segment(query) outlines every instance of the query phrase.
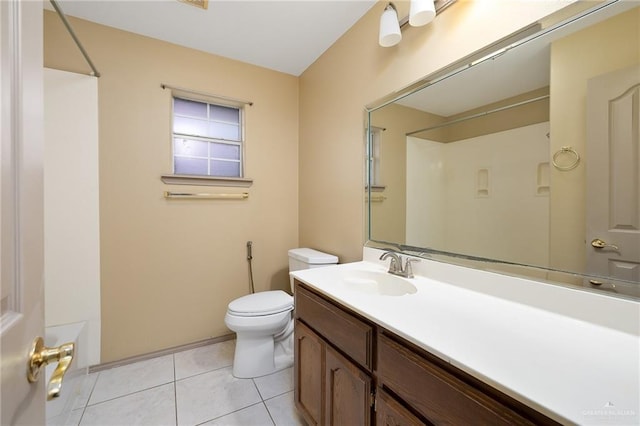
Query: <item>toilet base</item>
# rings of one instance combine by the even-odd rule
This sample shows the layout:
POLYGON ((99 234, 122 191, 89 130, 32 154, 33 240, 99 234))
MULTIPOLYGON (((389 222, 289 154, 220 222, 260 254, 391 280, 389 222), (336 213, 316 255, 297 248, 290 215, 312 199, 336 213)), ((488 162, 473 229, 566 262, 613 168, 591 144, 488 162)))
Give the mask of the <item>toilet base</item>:
POLYGON ((293 298, 282 291, 271 291, 245 296, 233 302, 230 306, 239 301, 247 302, 258 296, 269 296, 267 299, 275 294, 283 303, 288 302, 282 307, 287 309, 270 314, 237 315, 229 309, 225 316, 225 323, 229 329, 236 332, 237 336, 232 373, 235 378, 252 378, 267 375, 291 366, 293 362, 293 320, 292 316, 293 298))
POLYGON ((274 342, 273 336, 259 337, 245 336, 237 339, 236 344, 232 373, 235 378, 253 378, 268 375, 293 366, 293 346, 288 347, 289 339, 293 344, 293 335, 291 335, 282 341, 274 342))
MULTIPOLYGON (((293 328, 288 333, 286 338, 279 340, 275 341, 274 357, 275 371, 279 371, 293 366, 294 360, 294 339, 293 328)), ((293 327, 293 321, 289 324, 293 327)))

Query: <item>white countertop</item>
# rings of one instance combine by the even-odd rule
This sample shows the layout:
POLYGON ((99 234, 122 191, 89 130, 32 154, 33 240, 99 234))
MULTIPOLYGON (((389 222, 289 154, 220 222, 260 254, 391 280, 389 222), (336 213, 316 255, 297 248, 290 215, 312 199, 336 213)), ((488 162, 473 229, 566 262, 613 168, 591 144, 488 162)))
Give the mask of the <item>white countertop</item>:
POLYGON ((376 260, 381 251, 365 247, 365 261, 292 272, 294 277, 356 312, 561 423, 588 425, 593 424, 640 425, 640 303, 561 287, 519 278, 424 260, 414 265, 416 278, 408 280, 415 288, 415 292, 399 295, 387 295, 365 291, 367 280, 361 278, 367 274, 386 274, 387 266, 376 260))

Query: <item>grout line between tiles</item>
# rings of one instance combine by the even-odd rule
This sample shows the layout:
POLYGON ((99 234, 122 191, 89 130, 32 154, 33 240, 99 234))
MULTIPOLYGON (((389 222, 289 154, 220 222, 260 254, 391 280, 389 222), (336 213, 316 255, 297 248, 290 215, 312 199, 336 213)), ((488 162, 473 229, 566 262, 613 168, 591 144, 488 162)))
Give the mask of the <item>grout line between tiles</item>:
MULTIPOLYGON (((176 382, 181 381, 181 382, 190 379, 194 378, 198 376, 215 372, 225 369, 229 369, 233 368, 230 366, 226 366, 228 367, 223 367, 196 374, 176 380, 176 382)), ((239 380, 251 380, 249 379, 238 379, 234 377, 234 379, 239 380)))
POLYGON ((257 391, 259 396, 260 396, 261 401, 264 401, 264 396, 263 398, 261 391, 260 393, 260 389, 255 381, 255 378, 251 378, 251 380, 255 387, 257 391))
MULTIPOLYGON (((82 407, 81 407, 76 410, 82 410, 80 417, 76 426, 80 426, 86 410, 89 404, 89 402, 94 391, 98 380, 99 380, 100 375, 99 371, 98 373, 97 371, 95 380, 93 380, 93 382, 90 387, 88 394, 86 398, 86 402, 83 403, 82 407)), ((89 373, 85 378, 85 382, 89 377, 89 373)))
MULTIPOLYGON (((173 371, 173 380, 165 383, 160 384, 136 391, 110 398, 96 403, 90 404, 91 399, 100 378, 100 372, 96 372, 97 376, 89 388, 88 395, 84 404, 77 408, 82 410, 77 426, 81 426, 87 408, 100 406, 101 404, 112 401, 166 385, 170 383, 173 383, 175 425, 179 425, 178 415, 177 388, 177 382, 195 377, 204 374, 225 369, 230 370, 233 365, 223 366, 178 379, 177 374, 176 356, 172 353, 173 371)), ((259 395, 260 401, 225 414, 197 424, 201 425, 232 414, 256 405, 261 404, 266 410, 272 425, 277 425, 272 414, 269 409, 266 402, 290 393, 292 389, 275 395, 271 395, 265 399, 254 377, 251 379, 259 395)), ((269 390, 265 387, 265 391, 269 390)))
POLYGON ((170 381, 160 384, 156 385, 143 389, 114 397, 92 404, 88 404, 85 408, 94 407, 102 404, 108 402, 116 400, 125 397, 133 395, 153 389, 172 384, 174 385, 174 394, 175 392, 175 381, 170 381))
POLYGON ((232 368, 232 365, 225 365, 227 366, 223 366, 205 371, 193 374, 188 376, 182 377, 178 379, 176 377, 175 381, 181 381, 187 379, 188 379, 201 375, 228 368, 232 368))
MULTIPOLYGON (((209 419, 195 425, 195 426, 199 426, 207 423, 227 416, 238 412, 251 407, 255 406, 259 404, 265 404, 263 403, 265 402, 262 401, 255 403, 235 410, 219 416, 209 419)), ((268 413, 268 408, 267 411, 268 413)), ((269 415, 271 418, 270 414, 269 415)), ((273 419, 272 422, 273 424, 273 419)))
MULTIPOLYGON (((81 422, 82 418, 84 414, 84 408, 79 408, 75 409, 72 409, 67 416, 65 423, 65 426, 70 424, 69 421, 70 417, 72 417, 72 414, 75 412, 81 411, 81 413, 79 417, 77 422, 73 423, 74 426, 79 426, 81 422)), ((49 425, 50 418, 47 418, 45 422, 46 425, 49 425)))
POLYGON ((176 370, 175 353, 172 354, 173 364, 173 373, 174 371, 173 378, 174 402, 175 424, 177 426, 178 424, 178 415, 177 388, 176 384, 177 380, 176 379, 177 377, 176 370))
POLYGON ((270 418, 273 425, 276 426, 277 426, 275 421, 269 409, 264 400, 263 399, 262 403, 264 406, 270 418))
MULTIPOLYGON (((92 385, 86 400, 82 408, 84 409, 88 406, 94 391, 95 391, 96 386, 101 374, 98 372, 99 373, 94 373, 97 375, 92 385)), ((83 410, 83 414, 84 416, 84 412, 83 410)))
POLYGON ((207 346, 225 342, 230 340, 234 340, 234 334, 229 334, 215 338, 207 339, 189 344, 174 347, 161 350, 138 356, 135 356, 117 361, 91 366, 88 368, 90 373, 102 371, 125 366, 131 364, 161 357, 168 355, 187 351, 207 346))
POLYGON ((293 390, 288 390, 283 392, 269 397, 270 398, 263 399, 264 402, 269 401, 276 398, 280 397, 291 392, 293 392, 293 390))

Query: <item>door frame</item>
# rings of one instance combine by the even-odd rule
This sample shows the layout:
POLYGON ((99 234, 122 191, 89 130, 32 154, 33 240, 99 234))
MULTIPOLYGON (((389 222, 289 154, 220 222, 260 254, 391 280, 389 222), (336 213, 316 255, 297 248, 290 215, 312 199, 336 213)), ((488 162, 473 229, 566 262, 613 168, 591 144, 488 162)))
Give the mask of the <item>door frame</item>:
POLYGON ((0 154, 0 267, 2 271, 0 291, 0 365, 0 424, 22 425, 45 424, 45 387, 42 379, 34 383, 27 382, 27 359, 33 340, 44 333, 44 273, 43 166, 43 8, 42 3, 28 0, 1 0, 0 5, 0 104, 1 114, 0 131, 1 135, 0 154))

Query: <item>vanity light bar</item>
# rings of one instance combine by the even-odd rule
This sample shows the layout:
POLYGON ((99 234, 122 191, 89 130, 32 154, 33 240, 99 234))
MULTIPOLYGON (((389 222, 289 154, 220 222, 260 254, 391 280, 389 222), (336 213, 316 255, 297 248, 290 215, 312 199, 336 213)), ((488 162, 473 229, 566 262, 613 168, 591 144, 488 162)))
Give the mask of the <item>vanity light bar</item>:
MULTIPOLYGON (((458 0, 435 0, 434 3, 435 10, 436 14, 436 16, 457 1, 458 0)), ((399 21, 399 25, 401 29, 405 27, 405 26, 409 24, 410 16, 408 15, 399 21)))

